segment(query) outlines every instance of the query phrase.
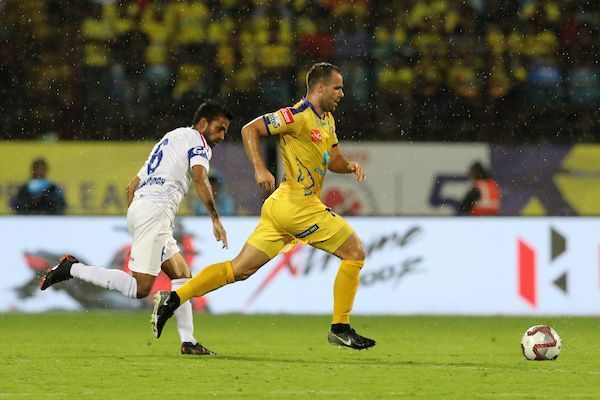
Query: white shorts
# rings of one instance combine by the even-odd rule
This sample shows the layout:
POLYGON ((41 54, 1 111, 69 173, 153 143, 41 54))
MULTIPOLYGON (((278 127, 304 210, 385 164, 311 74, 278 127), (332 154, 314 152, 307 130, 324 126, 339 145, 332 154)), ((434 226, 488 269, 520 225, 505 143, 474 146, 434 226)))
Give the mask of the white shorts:
POLYGON ((130 255, 129 268, 131 271, 156 276, 160 273, 162 263, 167 260, 180 251, 180 250, 173 236, 173 226, 168 214, 155 204, 148 200, 142 198, 138 198, 133 201, 128 210, 127 217, 127 224, 129 232, 133 238, 130 255))

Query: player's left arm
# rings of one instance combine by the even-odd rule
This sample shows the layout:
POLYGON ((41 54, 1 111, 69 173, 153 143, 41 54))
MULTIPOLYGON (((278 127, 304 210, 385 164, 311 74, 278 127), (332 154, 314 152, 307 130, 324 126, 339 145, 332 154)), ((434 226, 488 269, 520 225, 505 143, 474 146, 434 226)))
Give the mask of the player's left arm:
POLYGON ((132 203, 134 196, 135 191, 140 182, 140 177, 136 175, 130 182, 127 187, 127 191, 128 207, 132 203))
POLYGON ((330 162, 328 168, 331 172, 340 173, 354 173, 357 180, 361 181, 365 180, 366 176, 362 167, 359 163, 352 161, 348 160, 341 152, 338 145, 332 147, 330 162))
POLYGON ((215 202, 212 191, 212 187, 208 179, 208 173, 206 168, 202 165, 197 164, 192 167, 191 170, 192 179, 197 193, 199 197, 204 204, 213 223, 213 232, 217 241, 221 241, 223 245, 223 248, 228 248, 228 245, 226 232, 221 223, 220 218, 216 209, 215 202))

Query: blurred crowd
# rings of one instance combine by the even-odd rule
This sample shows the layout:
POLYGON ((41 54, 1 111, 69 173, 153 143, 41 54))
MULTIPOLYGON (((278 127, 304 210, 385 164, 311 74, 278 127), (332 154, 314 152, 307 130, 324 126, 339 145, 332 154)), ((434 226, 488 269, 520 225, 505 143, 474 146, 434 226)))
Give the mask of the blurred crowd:
POLYGON ((507 143, 539 142, 566 143, 600 141, 600 79, 598 59, 600 2, 568 0, 294 0, 290 1, 242 0, 129 0, 0 0, 0 139, 55 137, 61 139, 154 139, 176 126, 187 125, 201 97, 221 98, 237 116, 231 134, 234 141, 241 124, 260 114, 290 104, 305 94, 304 74, 314 61, 330 61, 340 66, 345 75, 345 97, 336 114, 339 136, 343 139, 426 141, 481 141, 507 143))

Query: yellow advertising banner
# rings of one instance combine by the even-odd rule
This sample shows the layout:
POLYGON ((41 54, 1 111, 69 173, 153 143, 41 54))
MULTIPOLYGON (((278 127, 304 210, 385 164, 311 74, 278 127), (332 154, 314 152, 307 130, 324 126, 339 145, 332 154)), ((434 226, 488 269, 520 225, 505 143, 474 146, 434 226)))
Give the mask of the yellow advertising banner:
POLYGON ((573 147, 563 162, 560 171, 554 176, 554 181, 562 195, 575 211, 576 215, 600 215, 600 145, 583 144, 573 146, 573 147))
MULTIPOLYGON (((12 214, 8 201, 31 176, 31 164, 34 159, 44 158, 49 165, 48 178, 62 187, 66 195, 67 215, 125 215, 127 209, 126 186, 139 170, 151 151, 154 142, 52 142, 0 141, 0 156, 4 162, 0 171, 0 215, 12 214)), ((573 146, 522 147, 490 146, 495 162, 494 176, 498 179, 503 190, 503 212, 507 215, 600 215, 600 145, 581 144, 573 146)), ((241 143, 232 143, 231 146, 219 145, 215 159, 211 160, 211 170, 219 170, 225 178, 224 190, 231 194, 236 204, 236 214, 258 213, 262 204, 261 192, 257 188, 241 143)), ((404 183, 414 182, 410 189, 402 190, 404 200, 393 201, 396 215, 412 215, 416 212, 408 206, 420 207, 418 215, 428 215, 428 198, 419 199, 418 193, 429 194, 428 182, 436 181, 428 175, 435 163, 421 163, 419 179, 405 180, 404 183)), ((416 155, 412 158, 422 160, 440 150, 440 144, 384 144, 393 154, 387 159, 397 165, 400 160, 411 160, 410 156, 402 156, 401 151, 416 155)), ((368 181, 359 187, 372 188, 373 196, 364 198, 373 202, 381 200, 389 201, 383 194, 389 189, 389 171, 382 183, 377 181, 378 174, 372 172, 368 181)), ((182 215, 193 215, 194 205, 198 200, 194 190, 190 190, 178 213, 182 215)), ((381 145, 360 143, 360 152, 379 155, 372 160, 383 160, 381 145)), ((364 208, 365 213, 390 215, 380 202, 379 207, 364 208)), ((366 170, 385 171, 386 167, 364 161, 366 170)), ((344 144, 345 152, 354 157, 361 154, 350 144, 344 144)), ((460 169, 448 167, 435 172, 453 176, 460 169)), ((467 165, 465 160, 473 159, 471 152, 465 152, 469 157, 456 153, 463 158, 456 162, 467 165)), ((410 162, 401 171, 408 171, 412 177, 416 173, 410 162)), ((337 174, 327 177, 330 183, 336 184, 337 174)))
MULTIPOLYGON (((125 215, 127 210, 126 186, 136 174, 147 158, 154 144, 152 142, 15 142, 1 141, 0 146, 0 157, 5 161, 0 169, 0 214, 11 214, 9 200, 17 191, 19 186, 26 182, 31 176, 31 164, 34 159, 43 158, 48 164, 48 179, 60 185, 64 189, 67 205, 67 215, 125 215)), ((190 215, 190 205, 192 201, 188 195, 188 200, 182 203, 179 213, 190 215)))

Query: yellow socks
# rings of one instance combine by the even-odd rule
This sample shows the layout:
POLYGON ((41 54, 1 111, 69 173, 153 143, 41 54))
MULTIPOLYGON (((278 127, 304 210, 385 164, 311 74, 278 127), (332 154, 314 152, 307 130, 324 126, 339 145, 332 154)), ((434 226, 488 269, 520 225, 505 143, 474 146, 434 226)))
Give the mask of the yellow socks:
MULTIPOLYGON (((364 264, 364 260, 355 261, 347 260, 343 260, 340 266, 334 282, 334 306, 332 324, 349 324, 349 315, 352 308, 355 296, 359 283, 359 276, 360 270, 364 264)), ((208 266, 193 277, 184 285, 175 291, 180 299, 180 305, 193 297, 200 297, 212 291, 235 281, 233 269, 231 261, 228 261, 208 266)))
POLYGON ((343 260, 340 266, 334 282, 334 306, 332 324, 349 324, 349 315, 352 308, 355 296, 359 283, 359 276, 360 270, 364 264, 364 260, 357 261, 343 260))
POLYGON ((235 281, 233 269, 231 261, 227 261, 208 266, 190 279, 187 283, 176 290, 176 292, 180 299, 180 304, 182 304, 193 297, 200 297, 227 284, 232 283, 235 281))

